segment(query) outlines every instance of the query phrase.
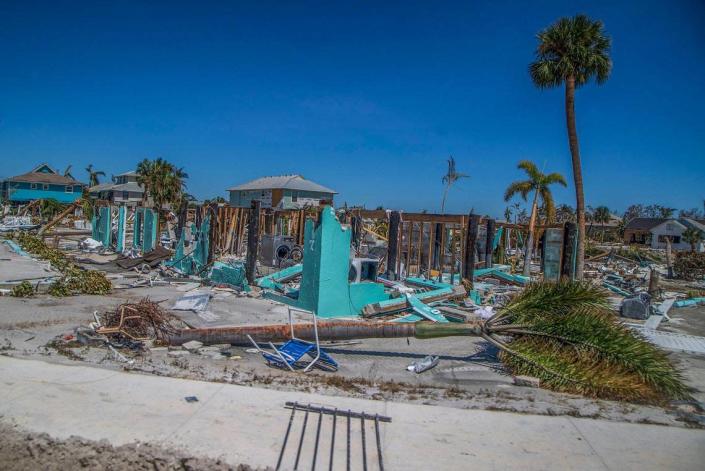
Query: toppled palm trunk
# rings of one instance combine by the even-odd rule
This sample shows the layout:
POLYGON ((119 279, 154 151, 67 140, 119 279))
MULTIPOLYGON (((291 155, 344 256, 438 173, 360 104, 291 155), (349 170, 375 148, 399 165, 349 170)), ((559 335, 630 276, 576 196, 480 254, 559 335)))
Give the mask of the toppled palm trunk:
MULTIPOLYGON (((681 373, 671 363, 665 353, 620 323, 609 307, 605 290, 587 283, 561 282, 532 284, 489 320, 462 324, 361 322, 319 322, 318 329, 320 339, 331 340, 408 337, 423 339, 453 336, 480 336, 500 349, 500 358, 513 374, 537 376, 546 388, 603 398, 657 403, 672 399, 689 397, 689 388, 683 384, 681 373)), ((214 343, 248 344, 248 334, 258 342, 287 340, 290 336, 289 325, 271 325, 225 328, 180 330, 168 339, 173 343, 180 344, 190 340, 214 343)), ((297 338, 314 339, 314 324, 295 324, 297 338)))
POLYGON ((134 341, 157 340, 165 340, 178 331, 174 324, 178 319, 164 310, 156 303, 146 298, 136 303, 128 303, 120 304, 114 312, 106 313, 101 320, 101 326, 96 329, 96 333, 109 336, 121 336, 134 341))

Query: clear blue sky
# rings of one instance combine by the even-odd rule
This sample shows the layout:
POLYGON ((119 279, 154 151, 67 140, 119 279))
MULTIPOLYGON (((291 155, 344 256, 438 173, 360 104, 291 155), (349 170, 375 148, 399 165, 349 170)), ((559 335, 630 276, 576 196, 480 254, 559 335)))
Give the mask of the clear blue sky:
MULTIPOLYGON (((551 171, 561 171, 572 181, 562 90, 540 91, 532 86, 526 69, 536 46, 535 33, 561 16, 583 13, 603 20, 613 40, 613 73, 607 84, 579 89, 576 105, 588 204, 622 210, 631 203, 656 203, 679 208, 701 207, 705 192, 705 9, 703 1, 574 2, 570 1, 366 2, 130 2, 126 1, 42 2, 3 0, 0 11, 0 177, 22 173, 44 160, 61 169, 72 163, 77 177, 85 181, 84 167, 90 163, 109 174, 131 170, 141 158, 161 156, 187 169, 189 190, 199 198, 226 196, 226 188, 266 174, 298 173, 340 191, 336 202, 436 212, 440 205, 445 159, 452 153, 461 171, 472 175, 452 189, 446 209, 451 212, 475 211, 500 216, 504 208, 503 192, 509 182, 521 176, 515 167, 519 159, 530 158, 551 171)), ((555 191, 557 201, 574 204, 573 185, 555 191)))

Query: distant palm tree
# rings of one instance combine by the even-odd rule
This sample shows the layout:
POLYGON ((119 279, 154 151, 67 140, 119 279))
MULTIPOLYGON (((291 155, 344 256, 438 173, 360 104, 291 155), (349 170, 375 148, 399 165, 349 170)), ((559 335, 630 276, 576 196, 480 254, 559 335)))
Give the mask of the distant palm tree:
POLYGON ((469 178, 469 175, 462 173, 456 172, 456 164, 454 159, 452 156, 447 160, 448 166, 447 174, 442 177, 442 183, 446 185, 445 188, 441 208, 441 212, 443 215, 444 211, 447 194, 451 186, 458 180, 462 178, 469 178))
POLYGON ((511 220, 512 212, 510 208, 511 207, 506 207, 504 213, 504 217, 507 222, 510 222, 511 220))
POLYGON ((690 227, 683 232, 682 237, 686 242, 690 244, 692 253, 696 251, 696 245, 703 239, 702 235, 700 231, 692 227, 690 227))
POLYGON ((555 208, 552 195, 549 186, 553 184, 559 184, 565 187, 567 184, 564 176, 558 173, 543 174, 533 162, 527 160, 523 160, 518 163, 518 168, 524 170, 528 176, 527 180, 516 181, 510 184, 505 193, 504 198, 506 202, 519 193, 525 202, 529 193, 534 192, 529 223, 529 236, 526 246, 524 268, 523 272, 524 276, 529 276, 530 272, 530 265, 536 219, 538 211, 538 201, 540 197, 548 218, 552 218, 555 213, 555 208))
POLYGON ((90 164, 85 169, 89 176, 89 187, 91 187, 95 186, 99 184, 99 177, 102 176, 106 176, 105 172, 101 171, 94 171, 93 166, 94 165, 90 164))
POLYGON ((578 240, 576 270, 577 279, 583 279, 585 242, 585 207, 581 162, 574 110, 575 90, 595 76, 597 84, 603 84, 608 78, 613 64, 609 58, 610 38, 606 36, 601 21, 594 21, 584 15, 578 15, 572 18, 562 18, 537 35, 539 42, 536 52, 536 59, 529 68, 533 83, 540 88, 550 88, 565 85, 565 105, 568 136, 571 155, 576 195, 576 210, 578 230, 578 240))
MULTIPOLYGON (((145 159, 138 164, 137 169, 137 183, 142 186, 144 190, 143 197, 143 204, 145 203, 148 196, 151 197, 158 215, 160 214, 166 204, 170 204, 176 208, 182 200, 182 195, 186 187, 185 179, 189 177, 182 168, 178 168, 162 158, 158 158, 154 160, 145 159)), ((160 218, 157 216, 157 234, 160 234, 160 218)))
POLYGON ((659 209, 660 217, 663 218, 669 218, 673 217, 673 215, 675 210, 676 209, 663 206, 659 206, 658 211, 659 209))
POLYGON ((572 207, 566 204, 559 204, 556 209, 556 220, 561 223, 575 220, 575 215, 574 211, 572 207))
POLYGON ((604 227, 606 223, 609 223, 611 216, 609 209, 605 206, 598 206, 593 213, 593 220, 601 225, 601 238, 604 242, 604 227))

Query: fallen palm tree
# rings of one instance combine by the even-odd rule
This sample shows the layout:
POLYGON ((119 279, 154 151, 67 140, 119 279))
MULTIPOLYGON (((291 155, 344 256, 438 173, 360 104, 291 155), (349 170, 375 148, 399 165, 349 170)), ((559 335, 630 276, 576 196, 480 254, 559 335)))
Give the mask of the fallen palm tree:
MULTIPOLYGON (((318 323, 319 338, 329 340, 412 337, 423 339, 453 336, 480 336, 500 349, 500 358, 512 373, 538 377, 545 387, 559 391, 577 393, 594 397, 656 403, 672 399, 689 397, 689 388, 683 384, 680 372, 674 367, 665 353, 619 322, 609 306, 606 291, 587 282, 533 283, 489 320, 460 324, 365 322, 351 321, 318 323)), ((191 340, 213 343, 249 344, 248 335, 259 342, 288 340, 290 334, 289 325, 269 325, 226 328, 180 330, 168 338, 172 343, 179 344, 191 340)), ((314 339, 314 324, 295 324, 296 336, 303 339, 314 339)))
POLYGON ((86 270, 71 262, 62 251, 47 246, 43 239, 20 231, 16 236, 19 245, 26 251, 37 257, 49 261, 52 267, 60 272, 61 276, 51 284, 48 291, 51 295, 59 297, 81 294, 108 294, 112 288, 111 282, 106 277, 104 273, 93 270, 86 270))

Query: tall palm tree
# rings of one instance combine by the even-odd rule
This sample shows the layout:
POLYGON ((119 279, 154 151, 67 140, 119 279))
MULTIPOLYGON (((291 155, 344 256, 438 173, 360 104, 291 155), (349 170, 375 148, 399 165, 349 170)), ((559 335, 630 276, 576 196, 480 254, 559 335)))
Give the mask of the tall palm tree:
POLYGON ((105 172, 101 171, 94 171, 93 166, 94 165, 90 164, 85 169, 89 176, 89 187, 91 187, 95 186, 99 184, 99 177, 102 176, 106 176, 105 172))
POLYGON ((604 228, 605 224, 609 222, 611 218, 610 210, 605 206, 598 206, 593 213, 593 218, 595 222, 600 224, 601 228, 601 236, 603 242, 604 240, 604 228))
POLYGON ((529 193, 534 192, 529 223, 529 234, 526 246, 524 267, 523 272, 523 276, 529 276, 531 256, 534 239, 534 233, 536 220, 538 209, 538 202, 540 198, 545 209, 546 214, 548 218, 552 219, 555 214, 555 207, 549 186, 553 184, 559 184, 565 187, 567 184, 565 178, 559 173, 543 174, 533 162, 527 160, 523 160, 518 163, 518 168, 524 170, 528 176, 527 180, 516 181, 510 184, 505 193, 504 198, 506 202, 519 193, 525 202, 529 193))
MULTIPOLYGON (((174 206, 178 205, 182 199, 182 195, 186 188, 185 179, 189 177, 182 168, 178 168, 162 158, 158 158, 154 160, 145 159, 138 164, 137 169, 137 183, 141 185, 144 189, 143 198, 143 205, 146 201, 147 197, 151 197, 153 202, 155 210, 159 216, 167 203, 174 206)), ((157 235, 160 231, 160 217, 157 217, 157 235)))
POLYGON ((536 60, 530 64, 529 70, 533 83, 540 88, 549 88, 565 85, 565 104, 568 138, 571 155, 576 196, 576 211, 578 230, 578 240, 576 270, 576 277, 582 280, 584 267, 585 235, 585 208, 581 160, 575 118, 574 100, 576 88, 586 84, 594 77, 599 85, 608 79, 612 66, 609 52, 611 40, 606 36, 602 21, 594 21, 584 15, 578 15, 572 18, 562 18, 538 34, 539 44, 536 51, 536 60))
POLYGON ((448 169, 446 175, 444 175, 442 179, 442 183, 445 184, 445 188, 442 201, 441 210, 442 215, 444 211, 447 194, 451 186, 457 181, 462 178, 469 178, 469 175, 462 173, 456 172, 456 164, 454 159, 451 155, 447 161, 448 165, 448 169))

